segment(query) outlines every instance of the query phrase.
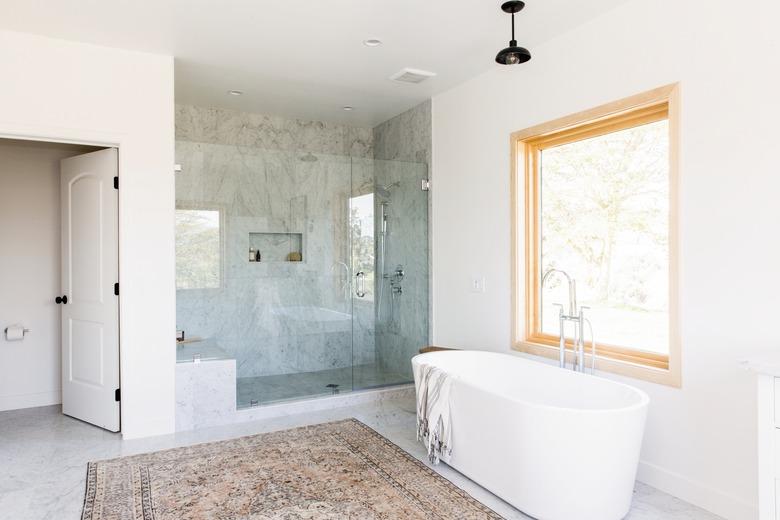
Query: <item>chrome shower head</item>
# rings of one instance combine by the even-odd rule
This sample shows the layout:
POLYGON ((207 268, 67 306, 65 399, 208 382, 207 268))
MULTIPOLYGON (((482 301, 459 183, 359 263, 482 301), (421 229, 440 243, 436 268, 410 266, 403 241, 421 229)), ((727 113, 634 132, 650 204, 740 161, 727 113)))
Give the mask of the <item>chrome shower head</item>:
POLYGON ((392 183, 384 185, 377 185, 376 190, 377 194, 385 198, 390 198, 392 189, 400 186, 400 180, 392 183))

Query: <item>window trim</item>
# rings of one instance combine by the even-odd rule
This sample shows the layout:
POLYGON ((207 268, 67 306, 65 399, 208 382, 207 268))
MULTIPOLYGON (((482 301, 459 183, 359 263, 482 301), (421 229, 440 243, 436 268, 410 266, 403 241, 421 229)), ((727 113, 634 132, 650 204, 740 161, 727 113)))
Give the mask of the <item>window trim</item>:
MULTIPOLYGON (((512 315, 511 346, 513 350, 555 359, 558 357, 558 337, 546 334, 533 334, 534 323, 538 323, 538 289, 535 280, 539 279, 538 251, 540 234, 538 212, 539 177, 535 162, 539 150, 553 145, 576 141, 667 118, 669 122, 669 356, 616 346, 597 344, 596 369, 676 387, 681 387, 681 354, 679 330, 678 271, 678 218, 679 107, 680 85, 675 83, 526 129, 512 133, 510 138, 511 160, 511 233, 512 315)), ((586 351, 586 364, 591 364, 589 347, 586 351)), ((573 358, 571 351, 567 357, 573 358)))

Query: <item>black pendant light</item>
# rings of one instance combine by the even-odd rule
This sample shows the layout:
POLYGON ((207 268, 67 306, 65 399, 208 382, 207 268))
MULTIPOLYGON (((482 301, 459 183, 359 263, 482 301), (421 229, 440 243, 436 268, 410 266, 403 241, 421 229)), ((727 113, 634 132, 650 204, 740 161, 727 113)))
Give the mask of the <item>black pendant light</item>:
POLYGON ((517 41, 515 40, 514 21, 514 14, 522 10, 526 4, 522 1, 518 0, 512 0, 502 4, 501 8, 504 12, 512 14, 512 38, 509 43, 509 47, 505 48, 498 53, 496 57, 496 62, 503 65, 510 65, 524 63, 531 59, 531 54, 527 49, 517 46, 517 41))

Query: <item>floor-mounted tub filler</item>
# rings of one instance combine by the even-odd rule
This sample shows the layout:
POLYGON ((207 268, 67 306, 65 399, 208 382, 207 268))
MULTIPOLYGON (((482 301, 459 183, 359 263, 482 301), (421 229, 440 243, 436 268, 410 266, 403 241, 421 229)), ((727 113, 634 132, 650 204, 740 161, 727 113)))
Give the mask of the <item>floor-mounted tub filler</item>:
POLYGON ((543 520, 617 520, 623 518, 630 509, 649 399, 645 393, 631 386, 505 354, 469 351, 449 351, 422 354, 412 358, 416 384, 420 392, 419 376, 432 366, 450 377, 449 395, 450 451, 441 455, 443 461, 530 516, 543 520))

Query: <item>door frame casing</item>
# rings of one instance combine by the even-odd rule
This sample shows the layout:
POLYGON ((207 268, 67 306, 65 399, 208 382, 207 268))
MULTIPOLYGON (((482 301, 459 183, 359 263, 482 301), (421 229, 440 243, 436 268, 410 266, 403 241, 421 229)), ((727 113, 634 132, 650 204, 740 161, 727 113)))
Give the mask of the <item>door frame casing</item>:
MULTIPOLYGON (((122 224, 123 218, 121 190, 122 166, 122 150, 126 143, 126 139, 123 134, 109 131, 93 131, 44 125, 21 125, 0 121, 0 139, 8 139, 50 143, 81 145, 117 149, 117 175, 120 179, 120 189, 117 195, 117 212, 118 224, 116 245, 118 262, 117 268, 119 285, 122 286, 122 276, 121 261, 123 248, 122 241, 122 224)), ((122 320, 123 313, 122 290, 118 297, 118 312, 117 316, 119 371, 120 389, 124 376, 124 367, 128 365, 123 361, 122 336, 122 320)), ((127 397, 127 391, 121 391, 122 397, 119 403, 120 429, 125 422, 125 409, 122 405, 122 400, 127 397)))

